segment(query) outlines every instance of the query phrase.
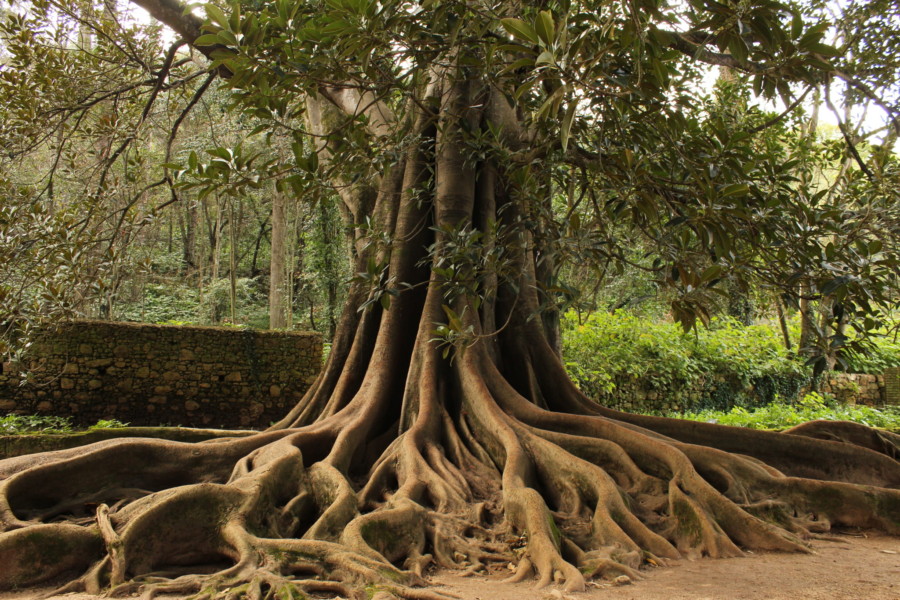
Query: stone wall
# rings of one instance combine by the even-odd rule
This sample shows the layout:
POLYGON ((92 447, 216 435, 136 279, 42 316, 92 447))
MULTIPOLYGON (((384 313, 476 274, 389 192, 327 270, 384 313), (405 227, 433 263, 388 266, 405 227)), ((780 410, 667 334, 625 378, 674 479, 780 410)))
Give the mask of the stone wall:
POLYGON ((283 416, 311 385, 322 365, 322 339, 318 333, 280 332, 230 328, 172 326, 92 321, 80 321, 67 324, 38 338, 21 364, 3 363, 0 372, 0 413, 69 415, 77 425, 90 425, 101 419, 115 419, 135 425, 175 425, 205 427, 264 427, 283 416))
POLYGON ((860 374, 842 373, 838 372, 828 375, 819 386, 819 391, 832 396, 841 403, 853 405, 860 404, 872 406, 879 406, 885 403, 885 375, 860 374))
POLYGON ((600 395, 597 399, 603 405, 620 410, 636 412, 656 411, 661 412, 691 412, 710 409, 727 411, 736 406, 751 408, 768 404, 779 399, 788 400, 796 398, 809 382, 809 377, 799 372, 774 375, 765 375, 748 380, 713 374, 700 377, 692 381, 675 381, 666 386, 655 385, 650 379, 621 377, 614 380, 614 390, 600 395))
MULTIPOLYGON (((608 407, 628 411, 638 411, 685 412, 705 409, 728 410, 735 406, 750 407, 765 405, 779 399, 786 401, 797 401, 811 390, 809 378, 804 375, 779 377, 761 377, 748 382, 732 381, 724 377, 700 378, 692 384, 675 384, 666 389, 652 388, 646 380, 621 378, 615 381, 615 390, 599 396, 598 401, 608 407)), ((844 404, 878 406, 891 403, 886 382, 895 381, 899 399, 894 404, 900 404, 900 369, 886 371, 885 375, 856 374, 833 372, 824 377, 817 388, 820 393, 827 394, 844 404)))
POLYGON ((900 405, 900 367, 893 367, 885 370, 884 375, 884 400, 886 404, 893 405, 900 405))

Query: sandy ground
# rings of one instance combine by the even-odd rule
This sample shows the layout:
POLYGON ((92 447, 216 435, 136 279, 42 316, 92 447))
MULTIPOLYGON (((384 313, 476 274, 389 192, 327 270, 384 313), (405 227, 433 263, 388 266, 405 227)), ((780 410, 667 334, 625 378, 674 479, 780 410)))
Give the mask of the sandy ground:
POLYGON ((815 541, 813 555, 781 554, 749 554, 741 558, 714 560, 682 561, 673 566, 643 571, 645 578, 630 585, 615 586, 604 583, 591 583, 588 592, 570 595, 551 590, 536 590, 526 584, 501 584, 487 580, 469 580, 444 573, 434 579, 447 585, 447 590, 467 600, 546 600, 570 598, 579 600, 900 600, 900 539, 876 534, 841 535, 838 541, 815 541))
MULTIPOLYGON (((644 571, 645 577, 631 584, 617 586, 604 582, 591 583, 586 593, 566 594, 553 588, 538 590, 530 583, 511 584, 501 583, 501 573, 494 577, 464 578, 449 572, 438 573, 431 578, 434 589, 467 600, 900 600, 900 539, 870 533, 840 535, 836 541, 817 541, 813 543, 814 555, 783 554, 749 554, 741 558, 714 560, 682 561, 671 566, 644 571)), ((0 600, 32 600, 50 590, 32 590, 0 592, 0 600)), ((98 600, 88 594, 68 594, 52 597, 57 600, 98 600)))

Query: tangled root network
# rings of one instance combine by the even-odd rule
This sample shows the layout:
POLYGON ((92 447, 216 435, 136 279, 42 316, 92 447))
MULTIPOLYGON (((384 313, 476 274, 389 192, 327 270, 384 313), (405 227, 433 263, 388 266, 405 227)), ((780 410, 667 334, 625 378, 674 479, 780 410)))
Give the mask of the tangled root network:
MULTIPOLYGON (((743 548, 805 552, 804 540, 838 525, 873 528, 900 534, 900 465, 896 459, 897 436, 846 423, 813 424, 783 433, 766 433, 616 413, 591 405, 560 377, 555 411, 535 404, 514 388, 484 355, 472 348, 448 367, 429 351, 414 355, 399 417, 385 407, 390 387, 367 376, 342 406, 334 389, 320 396, 324 405, 309 424, 288 423, 248 438, 228 438, 194 444, 146 439, 112 440, 77 449, 7 459, 0 464, 0 583, 7 588, 63 580, 63 590, 109 591, 110 595, 176 593, 205 598, 395 597, 438 598, 442 594, 426 587, 428 570, 434 566, 474 573, 513 562, 515 581, 535 576, 539 586, 555 583, 567 590, 580 590, 590 578, 638 577, 640 566, 685 557, 739 556, 743 548)), ((316 392, 294 412, 308 411, 316 392)))

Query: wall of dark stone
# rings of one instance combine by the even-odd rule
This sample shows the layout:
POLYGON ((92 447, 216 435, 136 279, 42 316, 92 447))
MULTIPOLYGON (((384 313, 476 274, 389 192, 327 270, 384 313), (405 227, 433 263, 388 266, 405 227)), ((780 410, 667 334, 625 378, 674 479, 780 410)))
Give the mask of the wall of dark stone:
POLYGON ((172 425, 225 428, 246 427, 263 428, 282 417, 306 391, 319 372, 322 362, 322 339, 318 333, 265 331, 233 328, 156 325, 94 321, 76 321, 39 335, 21 363, 3 363, 0 373, 0 413, 69 415, 77 425, 91 425, 101 419, 115 419, 135 425, 172 425))

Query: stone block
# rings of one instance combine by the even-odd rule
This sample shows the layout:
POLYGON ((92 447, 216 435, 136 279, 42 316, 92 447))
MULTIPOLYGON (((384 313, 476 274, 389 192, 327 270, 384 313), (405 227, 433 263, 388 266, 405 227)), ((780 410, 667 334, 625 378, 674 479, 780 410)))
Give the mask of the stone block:
POLYGON ((113 358, 101 358, 88 361, 85 364, 86 366, 92 368, 98 368, 107 367, 113 364, 113 358))

